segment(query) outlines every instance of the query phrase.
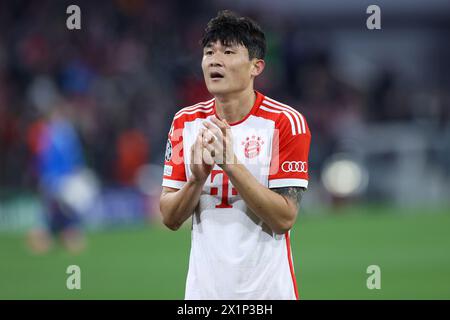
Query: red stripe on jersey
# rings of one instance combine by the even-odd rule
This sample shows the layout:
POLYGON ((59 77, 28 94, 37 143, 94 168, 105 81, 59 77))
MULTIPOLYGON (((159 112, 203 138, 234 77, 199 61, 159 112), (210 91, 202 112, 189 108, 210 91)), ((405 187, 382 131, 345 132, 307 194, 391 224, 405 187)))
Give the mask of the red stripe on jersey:
POLYGON ((290 106, 277 101, 271 98, 267 97, 265 97, 268 102, 273 104, 277 106, 285 108, 287 112, 289 112, 294 115, 296 121, 299 127, 299 133, 306 133, 306 129, 303 115, 297 110, 290 106))
POLYGON ((174 117, 175 119, 180 117, 181 115, 186 114, 192 114, 196 112, 197 111, 204 110, 208 110, 213 108, 213 102, 210 103, 206 105, 197 106, 197 107, 187 110, 183 109, 177 113, 176 113, 174 117))
POLYGON ((266 99, 263 103, 275 109, 281 110, 283 114, 284 113, 291 123, 291 127, 293 128, 293 135, 297 135, 296 131, 298 131, 298 135, 302 133, 300 120, 298 114, 291 110, 287 107, 274 103, 266 99))
POLYGON ((212 99, 207 101, 201 102, 191 106, 185 107, 178 111, 175 115, 176 117, 176 115, 186 111, 190 111, 198 108, 199 107, 204 107, 213 103, 214 99, 214 98, 212 99))
POLYGON ((299 300, 299 296, 298 291, 296 279, 294 271, 293 262, 292 264, 291 250, 289 234, 289 232, 286 232, 285 235, 286 241, 287 253, 289 265, 291 276, 293 283, 294 290, 295 294, 297 300, 299 300))
POLYGON ((295 115, 294 115, 287 109, 283 107, 277 106, 276 107, 270 106, 266 103, 271 103, 267 101, 263 101, 262 105, 260 106, 264 109, 261 110, 264 110, 268 112, 273 112, 278 111, 278 113, 282 113, 289 121, 291 128, 292 135, 297 135, 297 130, 299 134, 300 133, 301 133, 297 126, 296 127, 295 120, 295 115))
POLYGON ((174 120, 179 120, 180 118, 182 122, 187 121, 192 121, 198 118, 205 118, 209 116, 214 114, 214 110, 212 106, 205 109, 197 109, 190 111, 183 112, 178 115, 174 117, 174 120))
POLYGON ((267 119, 271 120, 275 122, 279 117, 279 116, 282 111, 278 110, 276 110, 267 106, 262 103, 258 110, 257 116, 260 116, 266 119, 267 119))
POLYGON ((211 108, 213 105, 213 103, 212 103, 205 105, 201 105, 191 109, 183 109, 175 114, 175 118, 176 117, 181 114, 198 110, 207 109, 211 108))

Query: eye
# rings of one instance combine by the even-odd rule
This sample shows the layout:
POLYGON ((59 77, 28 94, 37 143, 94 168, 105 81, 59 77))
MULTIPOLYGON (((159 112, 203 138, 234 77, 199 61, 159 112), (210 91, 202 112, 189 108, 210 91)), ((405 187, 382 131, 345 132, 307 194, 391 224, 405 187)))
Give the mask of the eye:
POLYGON ((211 50, 207 50, 207 52, 206 50, 204 54, 207 55, 212 55, 213 51, 211 50))
POLYGON ((225 52, 223 53, 230 55, 228 54, 232 54, 235 53, 231 50, 227 50, 229 49, 225 50, 225 52))

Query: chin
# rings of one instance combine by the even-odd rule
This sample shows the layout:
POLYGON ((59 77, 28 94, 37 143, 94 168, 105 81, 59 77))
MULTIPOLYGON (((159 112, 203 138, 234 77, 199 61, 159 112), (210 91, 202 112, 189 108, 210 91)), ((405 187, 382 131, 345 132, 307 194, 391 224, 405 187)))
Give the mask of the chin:
POLYGON ((221 86, 218 86, 213 84, 213 85, 206 86, 210 94, 215 95, 226 94, 230 92, 231 91, 230 88, 225 87, 221 86))

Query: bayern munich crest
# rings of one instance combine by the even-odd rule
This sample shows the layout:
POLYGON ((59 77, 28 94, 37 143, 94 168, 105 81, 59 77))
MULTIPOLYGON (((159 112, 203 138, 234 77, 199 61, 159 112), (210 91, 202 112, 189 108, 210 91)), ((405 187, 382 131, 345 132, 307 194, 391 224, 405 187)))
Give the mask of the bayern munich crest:
POLYGON ((250 136, 252 137, 248 137, 240 144, 244 146, 244 153, 246 158, 253 158, 259 155, 261 150, 261 148, 264 143, 264 142, 261 137, 254 135, 250 136))

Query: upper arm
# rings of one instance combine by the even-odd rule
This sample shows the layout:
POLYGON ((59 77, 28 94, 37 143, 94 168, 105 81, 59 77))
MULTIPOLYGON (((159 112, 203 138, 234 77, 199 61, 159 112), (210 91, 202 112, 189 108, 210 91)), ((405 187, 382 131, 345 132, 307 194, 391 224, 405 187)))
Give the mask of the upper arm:
POLYGON ((281 188, 276 188, 270 189, 273 191, 279 194, 285 198, 290 204, 296 208, 296 212, 299 209, 301 200, 306 189, 303 187, 283 187, 281 188))
POLYGON ((174 119, 170 130, 168 136, 166 147, 162 186, 173 189, 180 189, 186 183, 187 179, 186 175, 184 159, 183 140, 183 124, 180 119, 174 119))
POLYGON ((275 124, 275 129, 272 144, 272 155, 269 176, 269 188, 300 187, 307 188, 309 179, 308 172, 308 161, 311 137, 311 134, 307 125, 306 120, 300 113, 291 112, 289 115, 291 121, 285 116, 280 117, 275 124), (297 120, 300 125, 296 124, 297 120))

